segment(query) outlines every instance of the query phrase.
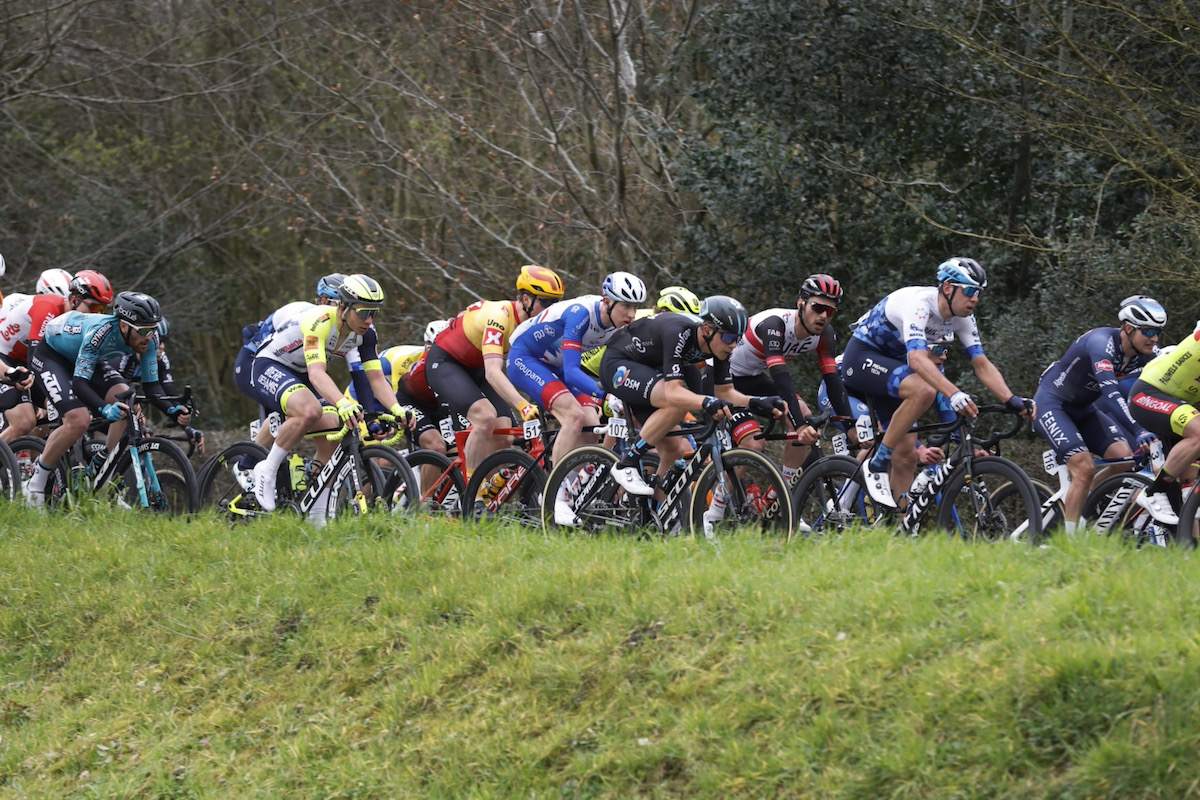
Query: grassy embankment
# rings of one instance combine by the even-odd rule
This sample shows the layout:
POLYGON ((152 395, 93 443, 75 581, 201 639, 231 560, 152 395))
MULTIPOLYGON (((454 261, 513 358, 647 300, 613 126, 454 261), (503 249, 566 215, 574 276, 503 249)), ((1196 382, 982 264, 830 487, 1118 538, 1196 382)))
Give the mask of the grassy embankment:
POLYGON ((283 519, 232 529, 214 517, 176 523, 110 511, 59 519, 8 508, 0 532, 5 561, 0 603, 0 797, 363 797, 1121 797, 1195 795, 1200 784, 1200 686, 1196 556, 1173 551, 1137 552, 1097 537, 1054 542, 1049 549, 899 540, 880 531, 788 546, 746 534, 723 542, 546 539, 538 531, 414 524, 397 530, 370 522, 337 523, 319 532, 283 519))

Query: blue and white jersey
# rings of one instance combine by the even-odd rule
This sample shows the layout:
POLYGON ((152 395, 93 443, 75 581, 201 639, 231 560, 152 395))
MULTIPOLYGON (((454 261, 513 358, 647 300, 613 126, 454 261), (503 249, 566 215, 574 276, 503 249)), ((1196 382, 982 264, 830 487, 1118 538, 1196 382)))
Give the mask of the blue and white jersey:
POLYGON ((975 316, 942 318, 938 309, 939 287, 906 287, 893 292, 878 303, 856 325, 852 335, 872 349, 892 358, 906 360, 908 351, 927 349, 928 343, 942 341, 950 333, 954 333, 965 349, 970 360, 984 353, 975 316))
POLYGON ((252 337, 245 342, 244 347, 254 353, 278 330, 281 330, 289 324, 298 324, 302 313, 317 305, 306 301, 297 301, 285 305, 268 315, 259 325, 252 337))
MULTIPOLYGON (((99 362, 135 353, 124 341, 117 318, 107 314, 89 314, 77 311, 71 311, 50 321, 45 328, 43 343, 76 365, 72 376, 89 381, 94 375, 99 362)), ((158 358, 149 358, 143 366, 142 380, 147 383, 159 382, 158 358)), ((157 328, 151 335, 151 340, 147 352, 153 354, 157 352, 159 338, 157 328)))
POLYGON ((611 324, 607 327, 601 323, 601 295, 586 295, 555 303, 517 328, 511 340, 509 359, 510 363, 522 356, 532 357, 554 368, 573 393, 595 394, 598 390, 596 380, 582 370, 582 352, 607 344, 616 330, 611 324))

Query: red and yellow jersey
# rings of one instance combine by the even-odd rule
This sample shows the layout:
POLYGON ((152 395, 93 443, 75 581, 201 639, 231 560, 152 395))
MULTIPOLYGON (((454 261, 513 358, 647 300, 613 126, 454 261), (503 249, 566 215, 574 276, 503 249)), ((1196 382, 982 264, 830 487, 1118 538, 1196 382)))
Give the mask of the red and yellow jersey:
POLYGON ((437 336, 436 344, 466 368, 476 369, 483 367, 484 359, 491 357, 504 358, 509 348, 511 335, 521 321, 519 306, 513 301, 480 301, 473 304, 451 322, 449 327, 437 336))

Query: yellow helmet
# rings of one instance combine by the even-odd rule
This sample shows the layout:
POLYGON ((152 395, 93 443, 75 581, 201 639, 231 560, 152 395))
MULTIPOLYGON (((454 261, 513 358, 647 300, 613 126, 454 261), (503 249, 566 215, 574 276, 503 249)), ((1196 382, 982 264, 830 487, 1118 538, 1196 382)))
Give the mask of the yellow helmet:
POLYGON ((681 286, 668 286, 660 291, 659 299, 656 304, 658 308, 671 312, 699 314, 701 306, 701 302, 699 297, 689 290, 681 286))
POLYGON ((368 307, 381 307, 384 301, 384 293, 377 281, 363 274, 353 274, 346 277, 337 290, 339 300, 344 304, 368 307))
POLYGON ((524 265, 521 270, 515 285, 517 289, 538 297, 561 298, 564 293, 564 285, 560 278, 553 270, 537 265, 524 265))

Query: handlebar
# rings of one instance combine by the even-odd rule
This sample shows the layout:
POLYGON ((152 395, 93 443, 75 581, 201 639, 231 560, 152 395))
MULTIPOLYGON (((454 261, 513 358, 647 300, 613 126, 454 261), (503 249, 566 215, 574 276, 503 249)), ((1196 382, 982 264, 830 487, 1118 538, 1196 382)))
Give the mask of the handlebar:
POLYGON ((952 434, 966 427, 973 427, 983 414, 1007 414, 1014 417, 1014 423, 1006 430, 993 431, 989 436, 982 438, 974 438, 974 443, 982 449, 989 449, 1003 439, 1015 437, 1025 425, 1025 418, 1020 416, 1025 409, 1018 410, 1006 404, 993 404, 978 406, 979 414, 975 419, 961 414, 952 422, 923 425, 912 429, 916 433, 929 433, 928 442, 930 446, 941 446, 950 440, 952 434))

